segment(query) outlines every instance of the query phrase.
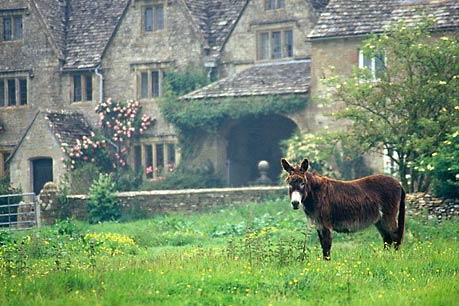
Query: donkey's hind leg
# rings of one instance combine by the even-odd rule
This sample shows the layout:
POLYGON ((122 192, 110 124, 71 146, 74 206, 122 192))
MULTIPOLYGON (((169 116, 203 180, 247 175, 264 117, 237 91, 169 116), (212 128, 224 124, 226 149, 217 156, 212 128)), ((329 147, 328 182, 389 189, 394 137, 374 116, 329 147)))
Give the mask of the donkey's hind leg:
POLYGON ((390 226, 388 226, 388 224, 382 220, 379 220, 375 225, 382 237, 384 242, 384 248, 387 249, 394 241, 398 241, 396 239, 396 234, 396 227, 394 228, 390 226))

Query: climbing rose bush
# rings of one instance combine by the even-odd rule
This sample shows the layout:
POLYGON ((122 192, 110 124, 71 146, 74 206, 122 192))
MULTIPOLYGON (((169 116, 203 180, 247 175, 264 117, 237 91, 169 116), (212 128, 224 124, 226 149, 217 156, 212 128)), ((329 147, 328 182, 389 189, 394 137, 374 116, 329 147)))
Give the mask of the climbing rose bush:
POLYGON ((127 156, 130 140, 143 134, 157 119, 145 114, 141 116, 141 106, 138 101, 116 102, 110 98, 105 102, 99 103, 94 111, 99 115, 98 128, 88 136, 83 136, 82 139, 78 139, 73 147, 61 147, 62 151, 70 158, 64 162, 66 162, 65 166, 72 170, 77 168, 84 163, 94 163, 98 168, 104 172, 110 172, 120 167, 125 167, 127 164, 127 156))

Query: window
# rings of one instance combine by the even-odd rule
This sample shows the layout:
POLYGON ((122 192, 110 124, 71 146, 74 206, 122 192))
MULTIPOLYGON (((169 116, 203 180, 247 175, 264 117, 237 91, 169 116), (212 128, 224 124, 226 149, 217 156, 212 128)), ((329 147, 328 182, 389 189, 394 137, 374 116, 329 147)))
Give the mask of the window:
POLYGON ((10 152, 1 150, 0 153, 0 178, 4 178, 7 174, 8 172, 8 168, 6 162, 8 159, 10 155, 10 152))
POLYGON ((144 30, 146 32, 159 31, 164 29, 164 10, 163 5, 156 5, 152 6, 148 6, 144 8, 143 20, 144 30))
POLYGON ((93 92, 92 78, 92 74, 83 74, 77 73, 79 74, 74 74, 72 77, 72 90, 73 88, 72 97, 72 101, 75 102, 88 101, 92 101, 93 97, 92 90, 93 92))
POLYGON ((271 10, 280 9, 285 7, 285 0, 265 0, 265 10, 271 10))
POLYGON ((161 86, 162 82, 163 74, 160 70, 149 70, 140 72, 139 76, 140 82, 139 81, 138 97, 142 99, 146 99, 158 97, 162 95, 161 86))
POLYGON ((132 164, 134 165, 134 169, 137 173, 144 171, 146 177, 152 179, 161 177, 168 173, 173 171, 178 161, 178 150, 175 142, 163 141, 147 143, 133 146, 132 151, 133 155, 132 164))
POLYGON ((359 68, 364 68, 368 69, 371 73, 374 80, 380 79, 384 72, 385 68, 385 62, 386 62, 384 53, 378 54, 374 57, 371 58, 363 53, 360 49, 359 52, 359 68))
POLYGON ((275 31, 267 31, 259 32, 259 36, 258 59, 262 60, 275 59, 279 59, 293 57, 293 34, 292 30, 277 30, 275 31))
POLYGON ((24 77, 19 77, 15 78, 0 78, 0 107, 13 106, 20 106, 27 105, 28 101, 27 86, 27 79, 24 77))
POLYGON ((20 15, 16 15, 14 16, 4 16, 2 17, 3 21, 2 23, 3 27, 3 40, 5 41, 22 40, 23 36, 23 27, 22 16, 20 15))

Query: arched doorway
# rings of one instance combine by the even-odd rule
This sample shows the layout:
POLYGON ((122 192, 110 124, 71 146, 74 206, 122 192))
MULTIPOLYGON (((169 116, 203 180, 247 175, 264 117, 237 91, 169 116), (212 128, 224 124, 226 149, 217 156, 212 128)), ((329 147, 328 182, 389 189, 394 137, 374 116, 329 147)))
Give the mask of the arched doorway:
POLYGON ((237 121, 230 125, 227 136, 228 144, 227 150, 228 168, 228 182, 230 186, 241 186, 248 185, 259 177, 259 172, 257 167, 259 160, 265 160, 269 162, 270 166, 268 174, 269 178, 276 184, 280 170, 280 159, 282 156, 280 142, 290 137, 297 128, 296 124, 291 120, 285 117, 278 115, 270 115, 268 116, 257 117, 249 116, 237 121))

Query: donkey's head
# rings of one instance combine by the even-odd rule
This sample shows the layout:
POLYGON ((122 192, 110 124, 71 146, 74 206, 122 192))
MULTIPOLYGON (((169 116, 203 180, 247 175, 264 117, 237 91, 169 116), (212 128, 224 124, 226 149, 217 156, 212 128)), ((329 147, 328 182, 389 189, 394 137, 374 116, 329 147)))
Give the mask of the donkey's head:
POLYGON ((288 177, 286 179, 286 183, 289 184, 289 195, 292 207, 296 210, 299 208, 299 204, 304 202, 308 194, 307 183, 307 178, 306 174, 309 163, 307 158, 303 159, 302 163, 298 166, 293 167, 285 158, 281 158, 281 163, 284 170, 288 173, 288 177))

